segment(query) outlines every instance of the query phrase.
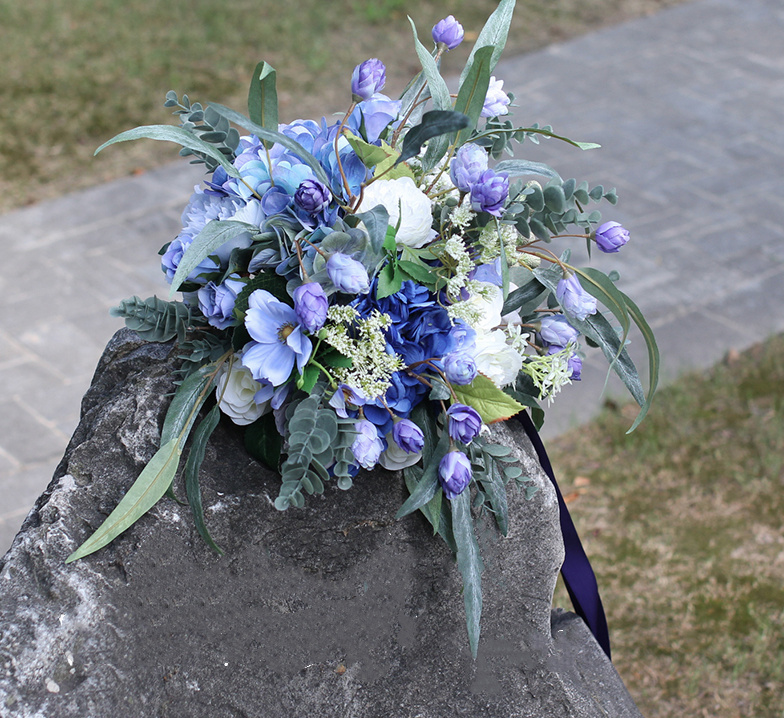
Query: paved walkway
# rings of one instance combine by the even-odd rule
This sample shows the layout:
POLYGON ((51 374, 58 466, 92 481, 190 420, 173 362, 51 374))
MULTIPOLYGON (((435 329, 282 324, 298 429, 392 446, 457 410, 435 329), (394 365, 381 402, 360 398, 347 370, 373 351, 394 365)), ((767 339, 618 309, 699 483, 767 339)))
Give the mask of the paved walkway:
MULTIPOLYGON (((632 231, 632 242, 620 254, 593 258, 602 269, 618 268, 624 290, 637 301, 655 329, 662 354, 665 381, 690 368, 709 367, 731 348, 741 349, 784 328, 784 6, 780 0, 693 0, 675 8, 501 63, 495 73, 517 97, 516 121, 550 123, 559 134, 603 144, 603 149, 585 153, 555 141, 523 146, 518 155, 554 165, 562 175, 619 188, 619 208, 604 207, 605 218, 618 220, 632 231)), ((200 173, 184 162, 14 212, 0 218, 3 269, 0 283, 0 553, 6 549, 32 503, 47 484, 78 420, 80 402, 105 343, 122 323, 108 316, 108 309, 124 297, 166 293, 155 252, 179 230, 179 215, 200 173)), ((582 383, 566 389, 553 406, 546 435, 552 435, 589 418, 600 406, 604 379, 603 361, 595 356, 585 363, 582 383)), ((632 344, 633 357, 642 358, 640 340, 632 344)))

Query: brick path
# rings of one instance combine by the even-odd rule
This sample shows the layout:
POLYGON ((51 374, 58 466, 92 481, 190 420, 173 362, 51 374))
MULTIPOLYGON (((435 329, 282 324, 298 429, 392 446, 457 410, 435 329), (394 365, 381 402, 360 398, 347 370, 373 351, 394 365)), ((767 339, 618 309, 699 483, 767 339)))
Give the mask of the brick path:
MULTIPOLYGON (((713 365, 730 348, 743 349, 784 326, 784 7, 779 0, 695 0, 652 16, 609 28, 533 54, 502 61, 495 73, 517 97, 516 121, 550 123, 559 134, 604 145, 587 153, 555 141, 523 146, 517 155, 553 165, 563 175, 619 188, 619 208, 603 207, 605 218, 620 221, 632 231, 632 243, 617 255, 593 256, 596 267, 621 271, 621 287, 639 304, 655 330, 662 354, 665 381, 685 370, 713 365)), ((0 280, 0 550, 5 551, 33 502, 46 485, 78 420, 80 401, 104 346, 121 322, 108 316, 108 309, 126 296, 166 294, 155 252, 178 231, 180 213, 201 173, 184 162, 17 211, 0 217, 0 242, 4 267, 0 280)), ((589 418, 600 407, 605 371, 602 360, 594 356, 585 363, 582 383, 566 388, 552 408, 545 435, 553 435, 589 418)), ((639 339, 629 348, 637 361, 643 358, 639 339)), ((615 382, 607 391, 622 396, 615 382)), ((584 256, 578 244, 574 259, 584 256)))

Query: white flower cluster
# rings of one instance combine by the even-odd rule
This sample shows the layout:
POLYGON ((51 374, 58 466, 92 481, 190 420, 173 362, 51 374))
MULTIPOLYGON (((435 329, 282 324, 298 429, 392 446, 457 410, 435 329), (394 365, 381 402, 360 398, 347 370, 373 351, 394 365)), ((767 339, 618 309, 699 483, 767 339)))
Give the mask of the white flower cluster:
POLYGON ((528 356, 522 367, 522 371, 531 377, 536 387, 540 390, 542 397, 547 397, 549 406, 564 385, 571 384, 572 371, 568 365, 569 358, 574 350, 572 343, 559 352, 547 355, 528 356))
POLYGON ((504 252, 509 266, 518 266, 526 263, 524 254, 518 252, 518 247, 526 245, 533 241, 532 237, 524 238, 518 231, 514 225, 507 223, 490 223, 482 229, 478 238, 478 243, 481 248, 479 261, 484 264, 490 264, 501 255, 501 245, 503 242, 504 252))

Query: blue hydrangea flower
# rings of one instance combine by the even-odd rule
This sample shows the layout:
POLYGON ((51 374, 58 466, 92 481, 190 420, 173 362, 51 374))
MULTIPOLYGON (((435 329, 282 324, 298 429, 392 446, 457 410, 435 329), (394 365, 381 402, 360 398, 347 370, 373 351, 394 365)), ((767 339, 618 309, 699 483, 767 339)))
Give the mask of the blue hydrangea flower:
POLYGON ((605 253, 614 253, 619 251, 620 247, 626 244, 630 237, 629 231, 624 228, 620 223, 612 221, 608 221, 599 226, 595 232, 595 238, 598 248, 605 253))
POLYGON ((402 419, 394 424, 392 431, 393 438, 396 444, 403 450, 409 453, 421 453, 424 446, 424 435, 422 429, 412 421, 408 419, 402 419))
POLYGON ((352 74, 351 85, 352 95, 357 102, 370 99, 375 94, 379 92, 383 89, 385 82, 385 66, 381 61, 375 58, 371 58, 356 66, 352 74))
POLYGON ((446 497, 451 500, 455 498, 462 493, 471 481, 472 475, 470 460, 461 452, 457 450, 449 451, 441 460, 438 469, 438 477, 446 497))
POLYGON ((584 321, 588 316, 597 312, 597 299, 585 292, 583 289, 576 275, 570 273, 559 281, 556 290, 556 296, 562 308, 568 313, 572 315, 579 320, 584 321))
POLYGON ((563 315, 545 316, 541 321, 540 335, 545 342, 550 345, 556 345, 560 347, 564 347, 579 336, 578 330, 573 327, 563 315))
POLYGON ((379 436, 375 425, 363 418, 355 424, 355 429, 358 433, 352 445, 351 449, 354 456, 359 464, 366 469, 371 469, 377 464, 379 457, 385 448, 384 441, 379 436))
POLYGON ((464 444, 470 444, 473 439, 479 434, 482 426, 482 421, 480 416, 476 410, 469 406, 462 404, 456 403, 451 405, 447 411, 448 421, 448 432, 451 438, 464 444))
POLYGON ((464 27, 457 21, 453 15, 450 15, 439 21, 432 29, 432 37, 436 45, 442 43, 446 46, 447 50, 453 49, 461 43, 464 37, 464 27))
POLYGON ((242 364, 250 369, 253 376, 257 381, 268 380, 275 388, 285 383, 289 377, 295 364, 300 372, 308 362, 312 349, 311 341, 303 334, 303 328, 299 321, 294 308, 278 300, 266 290, 257 289, 249 296, 249 306, 245 319, 245 326, 253 341, 245 346, 242 357, 242 364))
POLYGON ((508 196, 509 188, 508 176, 504 173, 497 173, 491 169, 486 169, 471 187, 471 199, 472 209, 478 212, 486 212, 500 218, 503 213, 504 204, 508 196))

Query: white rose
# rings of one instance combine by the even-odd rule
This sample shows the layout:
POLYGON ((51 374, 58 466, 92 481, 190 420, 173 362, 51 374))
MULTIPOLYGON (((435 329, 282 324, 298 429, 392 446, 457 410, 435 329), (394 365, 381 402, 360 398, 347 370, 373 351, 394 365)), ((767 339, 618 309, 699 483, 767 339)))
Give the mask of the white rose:
POLYGON ((237 358, 230 366, 224 366, 219 375, 217 381, 216 395, 220 402, 219 407, 222 412, 231 418, 234 423, 240 425, 248 425, 270 410, 269 401, 274 391, 272 385, 263 385, 254 379, 249 369, 242 365, 237 358))
MULTIPOLYGON (((471 326, 475 329, 489 331, 499 326, 503 323, 512 323, 521 321, 517 311, 507 314, 502 317, 501 312, 504 302, 502 289, 492 283, 480 282, 486 288, 487 298, 478 293, 473 295, 466 301, 477 308, 482 314, 481 319, 471 326)), ((511 282, 508 288, 510 292, 518 287, 511 282)))
POLYGON ((477 332, 475 343, 475 353, 473 357, 479 372, 489 378, 500 388, 512 383, 516 378, 522 366, 522 357, 513 347, 508 344, 506 335, 503 330, 498 329, 488 332, 477 332))
POLYGON ((372 183, 365 188, 362 201, 356 211, 361 212, 368 211, 379 205, 383 206, 389 214, 389 225, 395 228, 400 220, 400 226, 396 235, 397 244, 417 248, 421 247, 433 237, 431 202, 410 177, 404 177, 393 180, 379 180, 372 183), (403 211, 401 219, 401 207, 403 211))
POLYGON ((379 456, 379 464, 386 469, 391 470, 399 470, 414 465, 421 459, 422 453, 418 453, 408 452, 398 446, 394 440, 391 430, 385 437, 388 448, 379 456))

